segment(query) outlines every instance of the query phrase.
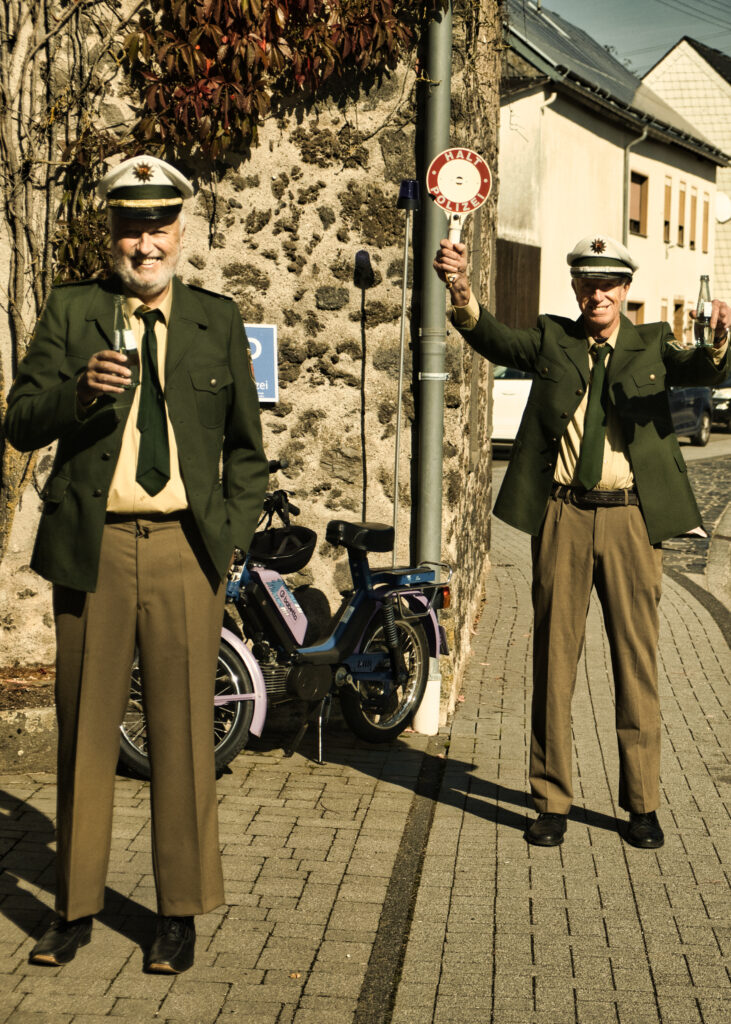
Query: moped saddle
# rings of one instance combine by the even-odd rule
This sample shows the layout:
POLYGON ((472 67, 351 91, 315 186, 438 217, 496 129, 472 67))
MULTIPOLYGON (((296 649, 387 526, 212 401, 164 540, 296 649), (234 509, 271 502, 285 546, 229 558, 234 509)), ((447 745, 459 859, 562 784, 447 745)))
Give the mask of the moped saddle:
POLYGON ((338 520, 334 520, 327 523, 326 534, 326 539, 329 543, 359 552, 387 552, 393 550, 394 536, 394 531, 392 526, 382 524, 365 522, 355 523, 338 520))

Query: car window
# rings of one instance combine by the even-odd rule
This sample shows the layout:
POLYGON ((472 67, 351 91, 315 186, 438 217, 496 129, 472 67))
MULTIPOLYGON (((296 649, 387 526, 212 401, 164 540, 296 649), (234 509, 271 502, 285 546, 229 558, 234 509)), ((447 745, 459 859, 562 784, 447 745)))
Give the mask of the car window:
POLYGON ((495 365, 494 370, 494 376, 496 380, 508 380, 529 379, 531 374, 512 368, 503 366, 495 365))

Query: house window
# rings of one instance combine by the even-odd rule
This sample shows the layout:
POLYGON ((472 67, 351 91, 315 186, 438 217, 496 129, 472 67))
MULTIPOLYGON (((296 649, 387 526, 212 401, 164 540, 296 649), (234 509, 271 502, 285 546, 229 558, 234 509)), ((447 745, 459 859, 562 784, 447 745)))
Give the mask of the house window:
POLYGON ((690 205, 689 241, 689 250, 696 250, 696 231, 697 209, 697 189, 691 188, 690 205))
POLYGON ((632 171, 630 186, 630 196, 629 229, 631 233, 647 236, 647 219, 648 177, 632 171))
POLYGON ((667 178, 665 180, 664 207, 663 238, 664 243, 670 243, 671 239, 670 230, 671 205, 672 197, 672 184, 671 179, 667 178))
POLYGON ((684 246, 685 242, 685 217, 686 195, 686 184, 681 181, 679 188, 678 221, 678 229, 677 242, 678 246, 684 246))
POLYGON ((644 323, 644 303, 638 302, 628 302, 626 315, 631 322, 636 325, 644 323))
POLYGON ((702 242, 702 249, 703 253, 708 253, 709 249, 709 218, 710 202, 708 194, 704 193, 703 200, 702 242))

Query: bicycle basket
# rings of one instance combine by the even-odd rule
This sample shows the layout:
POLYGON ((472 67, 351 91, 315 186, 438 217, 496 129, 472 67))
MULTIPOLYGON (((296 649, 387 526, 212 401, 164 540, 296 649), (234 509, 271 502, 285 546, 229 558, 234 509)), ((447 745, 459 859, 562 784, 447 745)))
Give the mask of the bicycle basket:
POLYGON ((249 557, 251 561, 283 574, 299 571, 308 563, 313 552, 317 538, 316 532, 306 527, 293 525, 288 527, 271 528, 255 533, 249 548, 249 557))

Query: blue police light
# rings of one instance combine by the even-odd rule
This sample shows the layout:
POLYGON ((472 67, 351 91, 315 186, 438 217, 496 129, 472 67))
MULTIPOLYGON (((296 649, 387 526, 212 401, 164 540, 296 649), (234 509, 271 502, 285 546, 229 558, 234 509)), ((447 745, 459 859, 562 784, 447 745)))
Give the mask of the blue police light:
POLYGON ((420 208, 420 190, 418 180, 406 179, 401 182, 397 206, 398 209, 417 210, 420 208))

